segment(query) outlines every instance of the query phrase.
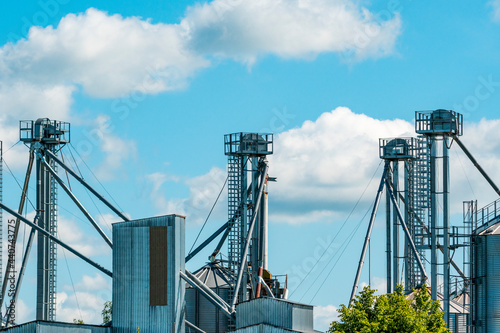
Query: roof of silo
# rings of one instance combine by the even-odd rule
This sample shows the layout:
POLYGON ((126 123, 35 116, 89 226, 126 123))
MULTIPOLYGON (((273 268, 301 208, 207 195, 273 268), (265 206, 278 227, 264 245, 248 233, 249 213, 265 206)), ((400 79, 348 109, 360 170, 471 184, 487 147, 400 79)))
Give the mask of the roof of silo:
MULTIPOLYGON (((488 226, 483 230, 478 233, 481 236, 493 235, 497 235, 500 234, 500 222, 498 222, 488 226)), ((476 230, 476 232, 480 230, 482 228, 478 228, 478 230, 476 230)))
MULTIPOLYGON (((236 277, 231 271, 215 262, 213 263, 209 263, 199 269, 193 273, 196 277, 204 283, 207 287, 212 288, 224 288, 228 289, 235 284, 236 277)), ((193 288, 189 285, 186 285, 187 288, 193 288)))

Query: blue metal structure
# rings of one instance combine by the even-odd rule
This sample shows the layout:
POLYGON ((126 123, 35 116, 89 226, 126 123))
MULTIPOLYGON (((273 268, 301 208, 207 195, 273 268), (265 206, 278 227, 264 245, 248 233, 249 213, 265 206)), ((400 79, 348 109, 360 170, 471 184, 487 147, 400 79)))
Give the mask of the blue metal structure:
MULTIPOLYGON (((37 156, 36 160, 37 186, 37 203, 36 208, 39 215, 38 225, 52 235, 57 237, 57 203, 58 197, 56 180, 45 167, 41 157, 46 155, 44 151, 49 150, 55 154, 66 144, 70 142, 70 124, 58 121, 51 121, 46 118, 41 118, 35 121, 20 121, 20 140, 29 146, 30 150, 34 150, 37 156)), ((53 321, 56 317, 57 271, 57 253, 56 244, 42 234, 38 234, 37 259, 37 305, 36 316, 37 320, 46 320, 53 321)), ((56 163, 48 157, 44 157, 48 164, 57 172, 56 163)))
POLYGON ((170 215, 113 224, 113 306, 112 310, 113 326, 113 332, 120 333, 136 332, 137 327, 143 332, 185 333, 185 306, 184 302, 185 292, 185 284, 180 277, 180 272, 185 272, 185 218, 177 215, 170 215))
POLYGON ((248 299, 247 290, 247 285, 257 274, 258 268, 263 266, 265 254, 264 234, 263 215, 262 193, 263 189, 258 186, 267 180, 267 163, 266 156, 273 153, 273 134, 268 134, 239 132, 225 135, 224 140, 224 150, 228 158, 228 214, 230 222, 228 240, 228 269, 237 274, 242 275, 241 284, 234 287, 240 290, 239 295, 231 295, 233 299, 233 307, 237 300, 244 301, 248 299), (244 260, 248 262, 249 266, 248 270, 242 269, 244 260), (247 238, 251 241, 251 249, 249 253, 245 253, 249 245, 247 238), (256 227, 251 226, 253 220, 256 227))

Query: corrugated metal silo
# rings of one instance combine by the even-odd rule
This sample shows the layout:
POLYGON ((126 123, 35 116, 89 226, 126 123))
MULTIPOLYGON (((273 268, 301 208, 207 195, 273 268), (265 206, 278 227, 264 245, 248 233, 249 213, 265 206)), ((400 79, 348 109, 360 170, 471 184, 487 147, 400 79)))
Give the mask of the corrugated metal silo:
MULTIPOLYGON (((187 320, 203 330, 207 333, 223 333, 228 331, 229 327, 229 318, 225 315, 197 291, 189 285, 186 285, 186 320, 187 320)), ((231 286, 234 286, 235 277, 232 272, 216 263, 209 263, 193 273, 195 276, 227 302, 230 302, 229 298, 231 286)), ((192 332, 188 327, 185 332, 192 332)))
POLYGON ((500 233, 500 224, 496 224, 472 237, 472 308, 473 324, 476 333, 500 332, 500 233))
POLYGON ((138 326, 141 332, 168 333, 184 333, 185 329, 184 316, 184 300, 185 284, 180 279, 179 271, 184 271, 185 257, 184 241, 185 237, 185 218, 177 215, 170 215, 113 224, 113 305, 112 310, 113 332, 122 333, 136 332, 138 326))

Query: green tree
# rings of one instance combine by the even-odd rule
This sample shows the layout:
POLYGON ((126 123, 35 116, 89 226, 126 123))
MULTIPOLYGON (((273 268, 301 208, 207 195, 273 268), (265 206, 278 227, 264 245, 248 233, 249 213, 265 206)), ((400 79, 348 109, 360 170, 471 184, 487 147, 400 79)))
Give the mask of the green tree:
POLYGON ((105 324, 109 323, 112 319, 112 303, 111 301, 107 301, 104 303, 104 307, 101 313, 102 315, 103 320, 103 324, 105 324))
POLYGON ((358 296, 356 296, 351 307, 342 306, 339 310, 339 321, 334 321, 327 332, 352 333, 399 333, 403 332, 414 333, 432 332, 441 333, 449 332, 445 325, 443 314, 438 301, 433 301, 430 296, 426 285, 414 292, 414 300, 408 299, 404 293, 402 285, 398 285, 393 293, 377 296, 374 295, 375 291, 369 287, 365 287, 358 296))
POLYGON ((82 319, 78 319, 74 318, 73 321, 73 323, 78 324, 84 324, 84 321, 82 319))

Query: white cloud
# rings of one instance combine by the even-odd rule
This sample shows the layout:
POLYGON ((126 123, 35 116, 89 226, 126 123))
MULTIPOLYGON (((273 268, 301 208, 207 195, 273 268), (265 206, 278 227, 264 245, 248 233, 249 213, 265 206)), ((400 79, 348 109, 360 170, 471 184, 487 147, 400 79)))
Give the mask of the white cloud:
MULTIPOLYGON (((276 136, 274 154, 270 158, 270 175, 277 177, 278 182, 270 185, 270 199, 275 205, 270 210, 270 220, 281 222, 332 220, 336 213, 350 210, 369 182, 380 161, 378 157, 378 138, 402 136, 411 136, 413 132, 413 125, 403 120, 377 120, 362 114, 356 114, 344 107, 339 107, 334 110, 323 114, 316 121, 306 121, 301 127, 284 132, 276 136)), ((381 168, 364 197, 365 202, 371 202, 382 171, 381 168)))
POLYGON ((493 12, 492 13, 492 18, 494 22, 500 22, 500 0, 493 0, 488 3, 488 5, 492 7, 493 12))
POLYGON ((401 31, 401 21, 399 15, 386 11, 374 14, 353 1, 341 0, 330 1, 322 0, 303 1, 299 0, 278 1, 268 0, 216 0, 209 3, 199 4, 189 8, 186 16, 181 23, 188 35, 193 48, 204 54, 232 58, 251 64, 260 56, 271 54, 285 58, 311 58, 321 53, 334 52, 352 52, 354 57, 360 59, 383 56, 393 52, 395 41, 401 31), (391 19, 383 20, 379 18, 394 15, 391 19))
POLYGON ((102 181, 106 181, 118 178, 126 179, 127 175, 123 167, 124 162, 135 159, 137 154, 137 147, 135 141, 123 139, 113 133, 114 126, 109 115, 99 115, 92 124, 92 129, 88 131, 84 131, 85 138, 79 141, 74 143, 79 155, 83 158, 89 157, 97 147, 104 155, 103 160, 95 168, 94 172, 97 178, 102 181))
POLYGON ((207 61, 187 50, 180 26, 173 24, 154 24, 136 17, 123 18, 119 15, 109 15, 104 12, 91 8, 82 14, 69 14, 61 19, 57 27, 31 27, 28 38, 19 41, 15 44, 7 43, 0 51, 0 80, 5 81, 27 81, 39 85, 53 84, 80 85, 89 95, 101 97, 113 97, 126 94, 131 91, 137 91, 149 93, 182 88, 187 80, 197 69, 207 66, 207 61))
MULTIPOLYGON (((84 13, 65 15, 57 26, 31 27, 27 38, 13 43, 7 43, 0 50, 0 97, 12 90, 31 95, 26 99, 30 106, 41 91, 59 89, 58 96, 44 96, 49 99, 61 100, 62 106, 66 108, 68 96, 75 85, 81 86, 87 94, 97 97, 119 97, 136 91, 151 94, 185 87, 189 78, 199 70, 210 65, 209 57, 214 56, 228 57, 248 63, 254 62, 258 57, 270 54, 286 58, 310 58, 324 52, 352 52, 356 58, 378 57, 392 53, 401 28, 400 15, 387 11, 375 14, 349 0, 278 1, 264 0, 217 0, 188 8, 185 16, 179 24, 155 24, 137 17, 123 17, 117 14, 113 15, 91 8, 84 13), (20 87, 29 87, 24 92, 20 87)), ((17 101, 12 97, 6 105, 17 101)))
MULTIPOLYGON (((178 214, 187 216, 187 220, 191 223, 202 223, 207 216, 219 193, 226 179, 226 173, 224 170, 214 167, 207 174, 185 180, 185 184, 189 187, 190 194, 188 198, 182 198, 166 199, 162 186, 167 180, 179 181, 178 177, 168 175, 161 173, 152 174, 147 176, 147 180, 152 186, 150 197, 160 214, 178 214)), ((227 211, 227 204, 225 201, 227 190, 222 192, 216 207, 211 216, 225 218, 227 211)))
MULTIPOLYGON (((88 275, 83 275, 82 281, 75 285, 75 289, 80 290, 90 291, 105 290, 111 290, 111 285, 109 279, 105 278, 102 274, 97 273, 92 277, 88 275)), ((65 288, 69 290, 69 285, 65 288)))
POLYGON ((338 314, 337 310, 338 308, 333 305, 327 305, 325 306, 314 306, 314 326, 315 330, 324 331, 328 330, 330 326, 331 322, 338 320, 338 314))
MULTIPOLYGON (((72 220, 63 218, 61 215, 58 222, 58 238, 65 243, 82 254, 88 257, 95 256, 105 256, 110 255, 111 251, 109 247, 97 232, 91 233, 85 232, 79 227, 77 223, 72 220)), ((58 246, 58 251, 64 251, 67 258, 74 256, 69 252, 62 249, 62 247, 58 246)))

